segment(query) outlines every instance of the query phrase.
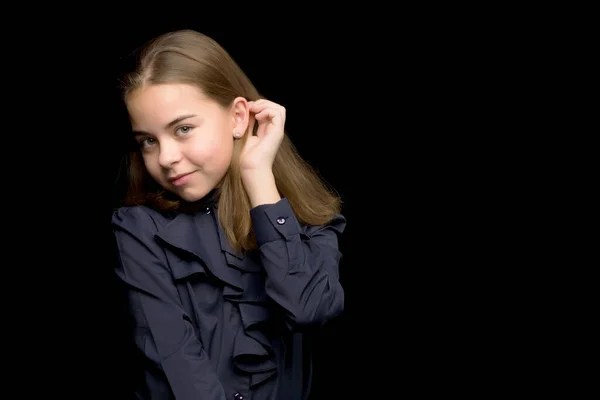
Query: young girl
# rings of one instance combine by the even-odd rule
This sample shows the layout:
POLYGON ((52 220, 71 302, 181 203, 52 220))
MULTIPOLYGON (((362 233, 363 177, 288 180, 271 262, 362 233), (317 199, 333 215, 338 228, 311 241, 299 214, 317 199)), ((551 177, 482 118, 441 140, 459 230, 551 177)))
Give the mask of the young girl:
POLYGON ((126 287, 129 311, 135 326, 133 338, 142 361, 136 396, 141 399, 222 400, 305 399, 310 388, 310 374, 302 335, 342 313, 345 295, 338 279, 340 256, 338 238, 345 226, 338 197, 299 156, 284 131, 286 113, 284 107, 262 98, 242 70, 214 40, 197 32, 186 30, 165 34, 150 42, 142 51, 137 69, 124 80, 123 96, 137 147, 129 156, 129 183, 125 205, 115 212, 112 221, 119 257, 117 275, 126 287))

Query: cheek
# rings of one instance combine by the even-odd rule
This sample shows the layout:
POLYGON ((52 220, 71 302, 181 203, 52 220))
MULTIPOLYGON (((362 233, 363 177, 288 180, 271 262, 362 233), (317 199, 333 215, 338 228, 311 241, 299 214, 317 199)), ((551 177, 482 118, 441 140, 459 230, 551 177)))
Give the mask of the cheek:
POLYGON ((155 156, 151 153, 149 154, 144 154, 142 157, 146 169, 151 176, 155 179, 159 179, 160 177, 160 169, 161 169, 155 156))
POLYGON ((193 156, 191 153, 189 157, 195 159, 198 161, 208 162, 220 165, 224 163, 228 164, 232 154, 233 144, 232 138, 227 139, 226 137, 214 135, 211 141, 204 141, 195 145, 193 149, 193 156))

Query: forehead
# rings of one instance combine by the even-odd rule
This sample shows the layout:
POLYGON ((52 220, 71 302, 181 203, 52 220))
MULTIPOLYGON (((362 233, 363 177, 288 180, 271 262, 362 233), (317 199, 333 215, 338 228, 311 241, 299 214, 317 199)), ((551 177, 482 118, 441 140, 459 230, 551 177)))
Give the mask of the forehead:
POLYGON ((196 86, 184 84, 162 84, 146 86, 131 93, 126 100, 126 105, 133 125, 146 125, 153 126, 158 124, 162 125, 184 114, 194 114, 205 115, 214 112, 218 109, 217 105, 205 95, 196 86))

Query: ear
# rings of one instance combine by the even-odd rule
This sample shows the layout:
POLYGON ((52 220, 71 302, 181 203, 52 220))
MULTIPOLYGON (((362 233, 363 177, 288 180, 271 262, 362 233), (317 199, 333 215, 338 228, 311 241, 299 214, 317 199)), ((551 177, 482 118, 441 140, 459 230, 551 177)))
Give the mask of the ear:
POLYGON ((249 125, 250 115, 249 108, 247 100, 243 97, 238 97, 234 99, 231 107, 232 127, 232 136, 237 139, 241 138, 245 134, 247 129, 249 125))

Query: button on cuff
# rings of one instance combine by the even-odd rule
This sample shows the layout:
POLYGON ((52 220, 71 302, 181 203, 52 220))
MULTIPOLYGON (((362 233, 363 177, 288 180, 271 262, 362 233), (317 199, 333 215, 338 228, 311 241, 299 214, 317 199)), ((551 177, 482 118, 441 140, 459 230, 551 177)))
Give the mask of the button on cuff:
POLYGON ((301 232, 301 228, 287 199, 283 198, 278 202, 274 204, 262 205, 252 209, 251 213, 253 228, 259 245, 273 241, 291 237, 301 232))

